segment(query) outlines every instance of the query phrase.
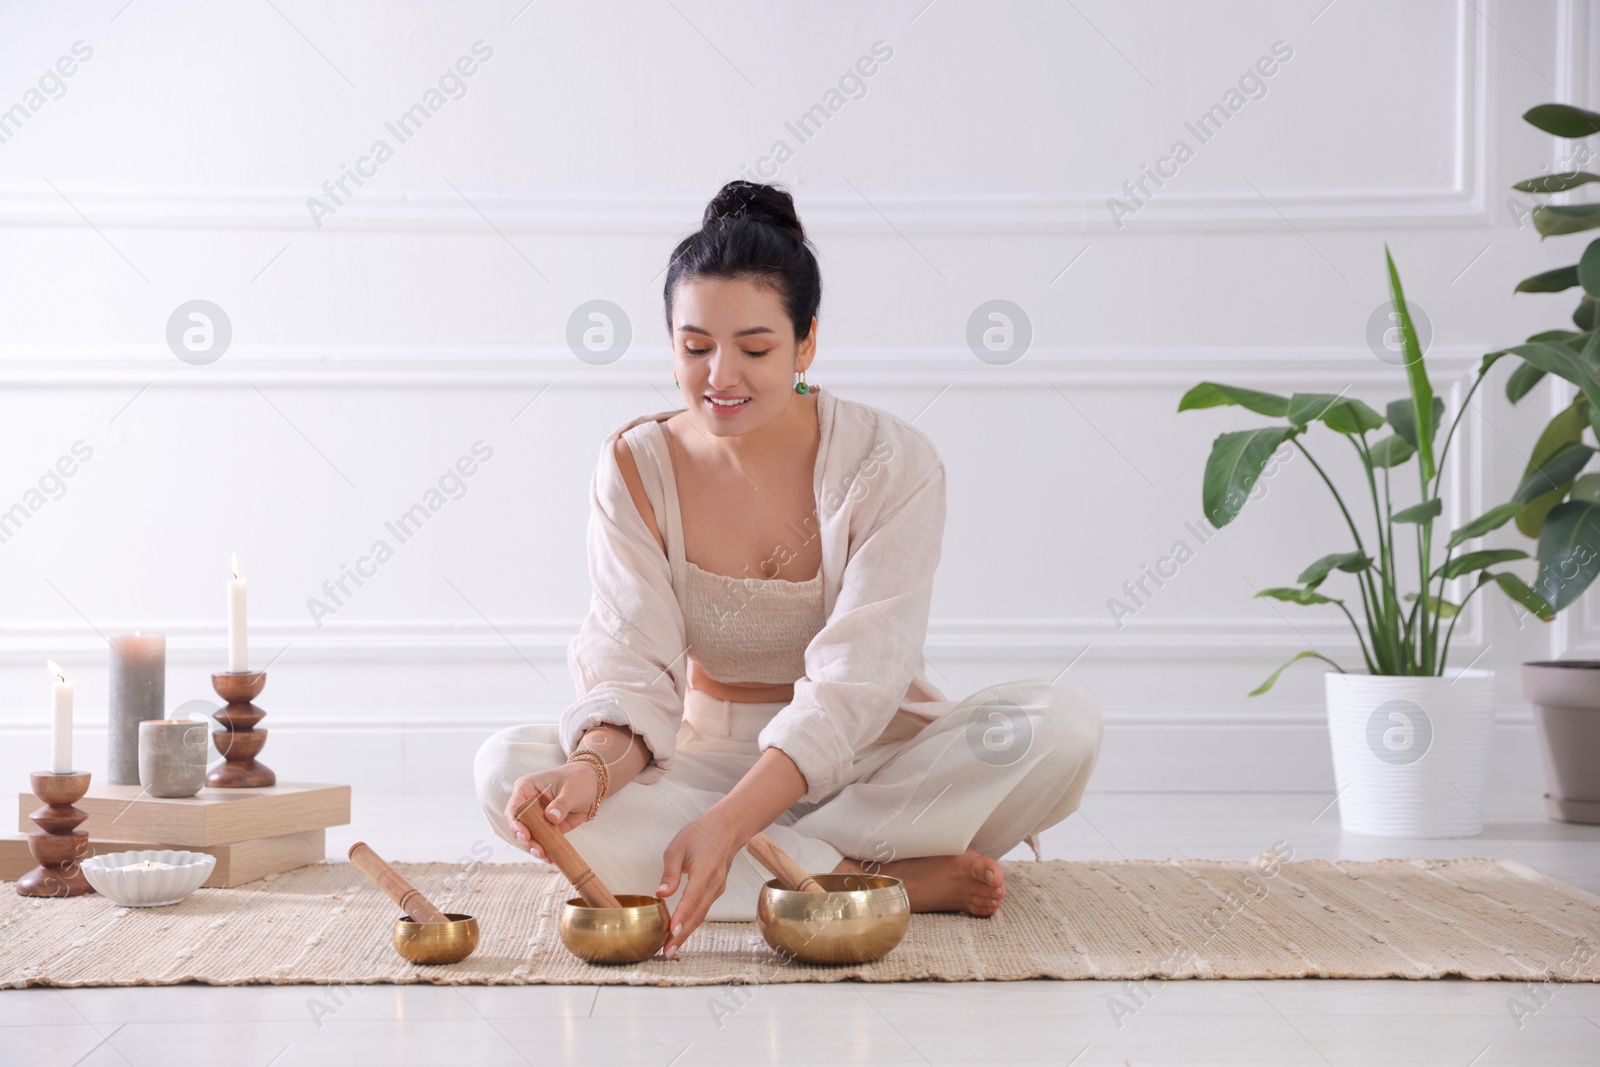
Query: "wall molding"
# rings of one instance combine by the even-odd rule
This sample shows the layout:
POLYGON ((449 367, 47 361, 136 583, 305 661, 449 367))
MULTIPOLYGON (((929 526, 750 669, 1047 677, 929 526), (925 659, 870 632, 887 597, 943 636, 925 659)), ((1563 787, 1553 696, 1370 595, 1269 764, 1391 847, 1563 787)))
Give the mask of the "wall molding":
MULTIPOLYGON (((1492 218, 1486 197, 1488 96, 1492 55, 1476 4, 1460 0, 1455 5, 1454 121, 1451 183, 1434 188, 1269 189, 1258 195, 1241 181, 1236 191, 1192 193, 1162 191, 1119 228, 1105 206, 1116 188, 1094 195, 1036 195, 949 193, 897 194, 868 189, 865 194, 797 190, 807 229, 815 234, 896 237, 896 233, 931 236, 1284 231, 1307 229, 1419 228, 1487 224, 1492 218)), ((362 233, 432 232, 496 237, 495 229, 504 234, 655 237, 685 235, 697 228, 706 198, 700 194, 528 194, 466 189, 470 203, 448 190, 362 191, 317 230, 305 203, 317 190, 100 189, 67 187, 72 204, 50 189, 0 190, 0 227, 79 229, 86 218, 100 229, 362 233)), ((1561 49, 1570 51, 1583 15, 1570 6, 1558 28, 1561 49)))
MULTIPOLYGON (((275 712, 276 722, 292 721, 296 733, 375 732, 398 730, 416 733, 446 733, 467 729, 496 729, 509 725, 558 722, 560 708, 464 708, 453 710, 447 719, 434 711, 385 711, 366 714, 304 706, 289 712, 275 712)), ((1179 710, 1159 709, 1109 710, 1103 713, 1104 722, 1124 727, 1161 728, 1227 727, 1254 730, 1294 730, 1312 727, 1327 729, 1327 715, 1320 707, 1275 707, 1257 712, 1228 704, 1179 710)), ((37 710, 0 712, 0 736, 48 736, 51 729, 37 710)), ((1497 707, 1494 721, 1498 724, 1533 725, 1532 709, 1524 705, 1497 707)), ((83 710, 75 725, 75 739, 104 733, 101 727, 89 724, 89 719, 104 712, 102 707, 83 710)))
MULTIPOLYGON (((0 384, 44 388, 168 386, 247 389, 256 384, 299 387, 526 389, 532 396, 544 384, 589 388, 658 386, 668 353, 636 351, 610 367, 591 366, 558 347, 382 348, 277 347, 233 350, 219 363, 201 368, 182 363, 163 348, 60 347, 47 350, 0 346, 0 384)), ((1111 349, 1036 348, 1011 367, 985 365, 964 348, 849 348, 830 350, 830 384, 938 391, 950 386, 1021 389, 1039 386, 1179 390, 1209 377, 1278 390, 1400 387, 1402 373, 1361 346, 1233 347, 1185 346, 1111 349)), ((955 663, 985 662, 1006 651, 1025 656, 1072 654, 1089 643, 1099 656, 1135 663, 1205 660, 1264 662, 1304 646, 1304 636, 1347 655, 1357 649, 1342 619, 1296 619, 1299 634, 1275 619, 1256 621, 1220 617, 1177 620, 1132 619, 1118 632, 1104 615, 1069 619, 931 619, 926 651, 930 657, 955 663)), ((299 619, 253 619, 252 635, 263 649, 293 646, 295 655, 317 662, 371 662, 402 655, 410 662, 516 661, 522 650, 564 670, 565 646, 580 620, 511 618, 497 621, 493 629, 477 619, 331 620, 320 630, 299 619)), ((105 651, 100 635, 145 626, 168 634, 172 662, 211 662, 222 645, 222 628, 210 622, 132 620, 89 625, 0 625, 0 664, 33 664, 41 653, 81 655, 105 651)), ((1449 460, 1453 522, 1463 522, 1486 507, 1482 478, 1482 411, 1475 406, 1463 423, 1467 447, 1454 449, 1449 460)), ((1474 369, 1488 345, 1436 345, 1427 353, 1436 387, 1454 407, 1448 388, 1474 369)), ((1484 646, 1485 613, 1480 603, 1469 606, 1453 644, 1470 658, 1484 646)))
MULTIPOLYGON (((1175 620, 1132 620, 1119 632, 1105 616, 1064 619, 930 619, 924 650, 929 657, 961 663, 991 663, 998 654, 1013 653, 1018 657, 1060 657, 1063 665, 1088 644, 1096 657, 1137 660, 1187 654, 1195 658, 1252 661, 1268 659, 1304 645, 1304 638, 1275 619, 1249 620, 1222 617, 1175 620)), ((522 662, 523 653, 565 669, 566 646, 582 620, 575 618, 477 620, 429 619, 329 622, 319 630, 307 622, 252 618, 250 643, 258 656, 271 659, 287 648, 286 658, 324 663, 404 656, 407 664, 482 661, 522 662)), ((225 626, 215 622, 103 620, 97 623, 15 624, 0 627, 0 665, 36 667, 41 656, 51 654, 60 659, 109 656, 103 634, 130 632, 136 628, 167 634, 168 663, 215 663, 225 647, 225 626)), ((1308 618, 1295 622, 1300 633, 1342 650, 1356 647, 1342 618, 1308 618)))
MULTIPOLYGON (((74 390, 90 387, 248 388, 253 385, 406 389, 534 387, 550 384, 591 388, 659 386, 672 360, 663 345, 637 345, 615 363, 600 367, 583 362, 564 346, 236 346, 215 364, 193 367, 160 346, 8 346, 0 346, 0 385, 74 390)), ((1019 388, 1049 384, 1068 386, 1186 388, 1204 379, 1233 376, 1261 386, 1312 386, 1334 381, 1354 387, 1403 387, 1403 370, 1377 359, 1368 348, 1356 346, 1194 346, 1080 348, 1036 345, 1015 363, 1000 367, 983 362, 964 346, 841 346, 822 349, 830 383, 860 387, 942 388, 946 387, 1019 388)), ((1495 345, 1433 345, 1426 354, 1435 377, 1463 373, 1495 345)))
MULTIPOLYGON (((1270 204, 1254 193, 1167 193, 1149 202, 1119 230, 1110 217, 1104 196, 938 195, 873 197, 872 204, 830 194, 801 194, 797 197, 808 232, 819 236, 896 236, 894 230, 917 236, 1025 236, 1208 231, 1235 232, 1459 226, 1489 221, 1480 186, 1474 188, 1266 191, 1270 204)), ((319 230, 309 222, 304 195, 287 191, 255 194, 173 190, 145 194, 69 188, 73 203, 99 228, 218 231, 277 231, 332 235, 362 233, 444 233, 496 237, 484 217, 505 235, 682 238, 697 229, 705 197, 592 196, 564 197, 472 192, 481 216, 452 194, 365 192, 319 230)), ((13 189, 0 196, 0 227, 82 229, 84 220, 55 194, 13 189)))
MULTIPOLYGON (((1325 715, 1316 712, 1267 714, 1242 718, 1227 709, 1174 716, 1106 715, 1104 742, 1089 791, 1155 793, 1321 793, 1331 801, 1335 791, 1325 715)), ((293 767, 301 779, 348 782, 363 796, 395 795, 472 796, 472 757, 489 733, 505 725, 555 719, 530 712, 499 712, 479 720, 464 713, 445 724, 396 722, 340 725, 319 715, 281 716, 266 758, 281 769, 293 767), (352 751, 362 752, 364 759, 350 761, 352 751)), ((1535 793, 1544 787, 1532 720, 1501 714, 1495 724, 1488 784, 1493 792, 1535 793)), ((17 781, 38 763, 30 754, 47 749, 48 729, 15 727, 0 718, 0 772, 17 781)), ((104 731, 79 729, 74 746, 81 764, 97 771, 104 766, 104 731)))

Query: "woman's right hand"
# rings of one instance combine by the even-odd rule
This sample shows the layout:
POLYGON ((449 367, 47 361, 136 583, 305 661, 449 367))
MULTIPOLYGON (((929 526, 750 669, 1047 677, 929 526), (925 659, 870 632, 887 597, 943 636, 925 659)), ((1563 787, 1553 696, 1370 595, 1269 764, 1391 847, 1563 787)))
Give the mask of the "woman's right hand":
POLYGON ((505 813, 508 824, 522 847, 541 860, 548 859, 523 823, 525 819, 542 818, 556 826, 563 834, 568 833, 587 820, 588 813, 598 794, 599 783, 594 768, 585 763, 566 763, 557 767, 524 775, 515 782, 505 813))

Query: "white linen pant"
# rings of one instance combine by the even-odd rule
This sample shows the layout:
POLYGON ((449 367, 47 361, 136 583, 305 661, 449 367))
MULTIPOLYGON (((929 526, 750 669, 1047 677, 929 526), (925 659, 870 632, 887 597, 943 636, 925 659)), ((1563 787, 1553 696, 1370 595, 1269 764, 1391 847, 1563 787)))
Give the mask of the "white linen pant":
MULTIPOLYGON (((868 864, 914 857, 960 854, 969 847, 996 859, 1039 832, 1062 821, 1077 808, 1100 751, 1104 728, 1097 705, 1069 686, 1029 680, 989 687, 962 700, 906 703, 880 737, 857 754, 845 786, 819 803, 796 803, 764 831, 804 869, 814 873, 832 872, 844 856, 868 864), (917 714, 937 716, 926 725, 917 714)), ((756 739, 762 727, 788 703, 733 703, 688 689, 671 769, 652 784, 631 783, 604 799, 595 820, 579 825, 567 838, 612 892, 653 895, 662 875, 662 855, 674 835, 727 794, 760 757, 756 739)), ((537 724, 511 727, 494 734, 478 751, 474 767, 477 791, 486 817, 499 837, 517 845, 503 814, 517 778, 565 762, 555 725, 537 724)), ((710 921, 753 921, 759 888, 770 876, 743 848, 733 858, 725 890, 706 916, 710 921)), ((684 885, 667 902, 674 909, 684 885)))

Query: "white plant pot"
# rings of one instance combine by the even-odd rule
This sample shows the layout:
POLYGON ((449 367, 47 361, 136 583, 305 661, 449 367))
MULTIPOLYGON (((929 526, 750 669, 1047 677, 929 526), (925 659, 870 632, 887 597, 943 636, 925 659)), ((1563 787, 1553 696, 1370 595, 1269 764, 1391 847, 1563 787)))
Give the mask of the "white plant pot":
POLYGON ((1341 826, 1350 833, 1411 837, 1470 837, 1481 833, 1494 709, 1494 674, 1490 670, 1453 671, 1442 677, 1384 676, 1330 672, 1325 675, 1325 691, 1341 826))

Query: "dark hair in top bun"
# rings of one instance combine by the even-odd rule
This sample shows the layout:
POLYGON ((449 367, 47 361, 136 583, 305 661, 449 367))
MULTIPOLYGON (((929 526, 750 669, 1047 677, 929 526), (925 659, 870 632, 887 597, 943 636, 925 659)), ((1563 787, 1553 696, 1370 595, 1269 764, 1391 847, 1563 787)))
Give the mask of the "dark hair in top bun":
POLYGON ((701 229, 683 240, 673 252, 664 287, 666 322, 670 335, 674 292, 679 281, 688 277, 752 278, 778 292, 798 340, 807 336, 820 303, 821 285, 818 265, 795 210, 791 194, 776 186, 737 180, 727 183, 706 206, 701 229))

